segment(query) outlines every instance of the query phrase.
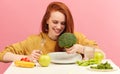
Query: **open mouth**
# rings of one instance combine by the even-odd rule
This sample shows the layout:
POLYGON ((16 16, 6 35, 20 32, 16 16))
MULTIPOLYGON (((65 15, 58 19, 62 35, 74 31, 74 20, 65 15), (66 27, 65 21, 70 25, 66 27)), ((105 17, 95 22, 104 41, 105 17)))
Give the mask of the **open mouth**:
POLYGON ((58 30, 54 29, 54 32, 58 35, 60 35, 62 31, 60 30, 58 30))

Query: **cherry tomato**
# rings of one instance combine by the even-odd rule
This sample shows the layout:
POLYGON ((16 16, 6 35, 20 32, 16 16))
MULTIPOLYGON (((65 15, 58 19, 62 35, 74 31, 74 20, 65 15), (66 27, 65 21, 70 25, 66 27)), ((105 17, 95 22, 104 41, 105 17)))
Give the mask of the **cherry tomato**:
POLYGON ((22 61, 30 62, 30 61, 26 56, 25 58, 21 58, 21 62, 22 61))

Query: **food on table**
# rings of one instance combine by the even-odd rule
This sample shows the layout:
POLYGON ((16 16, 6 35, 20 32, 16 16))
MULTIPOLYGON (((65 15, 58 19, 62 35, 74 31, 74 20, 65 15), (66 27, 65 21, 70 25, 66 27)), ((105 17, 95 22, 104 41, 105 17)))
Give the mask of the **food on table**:
POLYGON ((76 61, 76 65, 77 64, 80 66, 87 66, 95 64, 98 64, 98 61, 94 59, 89 59, 91 60, 88 60, 76 61))
POLYGON ((90 66, 90 68, 95 69, 113 69, 113 66, 112 68, 111 64, 106 61, 105 63, 101 63, 96 66, 90 66))
POLYGON ((58 42, 59 46, 61 47, 68 48, 72 46, 72 45, 76 43, 77 40, 75 36, 73 35, 75 34, 69 33, 64 33, 59 37, 58 42))
POLYGON ((100 64, 101 62, 104 58, 104 54, 100 52, 95 52, 94 57, 94 59, 98 61, 100 64))
POLYGON ((21 62, 22 61, 30 62, 30 61, 26 56, 25 58, 21 58, 21 62))
POLYGON ((100 62, 104 59, 104 55, 100 52, 95 52, 94 57, 93 59, 85 60, 75 62, 80 66, 87 66, 95 64, 97 64, 102 63, 100 62))
POLYGON ((49 55, 47 54, 43 54, 39 57, 38 62, 42 67, 48 67, 51 61, 51 59, 49 55))
POLYGON ((28 68, 32 68, 36 65, 32 62, 21 61, 17 60, 19 61, 14 61, 14 64, 18 67, 28 68))

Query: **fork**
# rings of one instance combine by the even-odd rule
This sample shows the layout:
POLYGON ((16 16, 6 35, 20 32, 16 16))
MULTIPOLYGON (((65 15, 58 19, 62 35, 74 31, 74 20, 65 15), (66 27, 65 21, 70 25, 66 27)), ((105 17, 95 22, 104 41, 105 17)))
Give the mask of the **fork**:
POLYGON ((46 50, 43 50, 43 48, 45 44, 46 41, 43 37, 40 43, 40 49, 42 52, 41 51, 42 54, 46 53, 46 50))

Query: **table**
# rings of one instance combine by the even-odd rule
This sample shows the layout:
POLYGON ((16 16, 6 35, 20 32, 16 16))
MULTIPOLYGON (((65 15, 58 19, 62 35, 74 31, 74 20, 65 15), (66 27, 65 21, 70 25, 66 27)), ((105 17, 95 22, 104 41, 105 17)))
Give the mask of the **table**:
POLYGON ((117 69, 116 71, 106 72, 101 72, 91 71, 87 69, 88 67, 79 66, 76 64, 56 64, 52 63, 47 67, 42 67, 37 63, 36 62, 36 67, 32 68, 24 68, 16 67, 13 62, 4 73, 5 74, 120 74, 120 68, 113 63, 112 60, 108 59, 106 59, 102 61, 108 61, 111 65, 117 69))

